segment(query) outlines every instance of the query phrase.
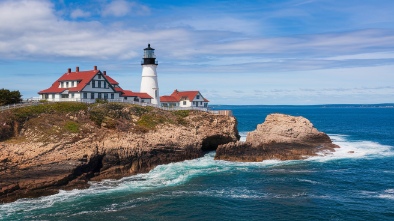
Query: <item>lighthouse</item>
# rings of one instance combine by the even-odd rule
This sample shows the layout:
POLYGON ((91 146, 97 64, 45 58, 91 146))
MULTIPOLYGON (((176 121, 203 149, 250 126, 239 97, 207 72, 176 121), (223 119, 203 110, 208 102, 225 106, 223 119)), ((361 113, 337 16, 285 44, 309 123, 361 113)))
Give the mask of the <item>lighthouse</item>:
POLYGON ((154 52, 155 49, 151 48, 149 43, 148 47, 144 49, 144 54, 143 58, 141 62, 142 68, 142 75, 140 91, 149 94, 152 98, 151 103, 160 106, 160 102, 159 91, 157 75, 156 69, 158 64, 154 52))

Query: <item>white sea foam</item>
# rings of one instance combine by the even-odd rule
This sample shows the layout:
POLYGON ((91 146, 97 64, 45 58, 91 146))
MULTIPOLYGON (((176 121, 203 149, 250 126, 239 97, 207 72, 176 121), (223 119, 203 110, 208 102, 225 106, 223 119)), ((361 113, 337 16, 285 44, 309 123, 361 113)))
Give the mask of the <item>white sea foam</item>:
POLYGON ((244 131, 240 132, 239 133, 240 137, 240 141, 246 141, 246 137, 248 132, 244 131))
POLYGON ((348 136, 344 135, 334 135, 330 135, 330 137, 333 141, 333 143, 338 145, 341 148, 336 148, 334 152, 327 151, 319 153, 319 156, 311 157, 307 160, 319 161, 324 162, 324 161, 341 159, 354 158, 376 158, 383 157, 394 156, 394 150, 392 146, 384 145, 375 142, 369 141, 348 141, 348 136))
MULTIPOLYGON (((214 158, 215 153, 210 153, 201 158, 163 165, 158 166, 148 173, 135 175, 118 180, 106 180, 99 182, 91 182, 91 187, 87 189, 81 190, 61 191, 57 194, 33 199, 21 199, 15 202, 0 205, 0 219, 6 219, 13 214, 24 213, 36 210, 52 207, 56 204, 71 203, 85 200, 85 197, 101 197, 105 198, 108 193, 124 193, 143 192, 151 189, 155 189, 170 186, 180 185, 187 182, 194 177, 209 174, 219 174, 228 171, 239 171, 243 172, 257 168, 268 168, 273 171, 277 169, 279 173, 280 168, 275 168, 276 166, 297 164, 301 162, 296 160, 290 161, 268 160, 261 162, 255 162, 251 163, 239 162, 215 161, 214 158)), ((308 158, 307 160, 321 162, 349 158, 374 158, 385 157, 394 155, 393 147, 369 141, 350 141, 347 136, 341 135, 330 135, 335 144, 341 146, 334 152, 308 158)), ((275 196, 268 196, 263 193, 255 193, 241 189, 235 189, 235 190, 220 192, 220 190, 211 190, 204 194, 213 194, 227 196, 235 198, 252 198, 273 197, 275 196)), ((381 198, 394 199, 394 189, 390 189, 374 195, 381 198)), ((286 170, 282 172, 291 173, 313 173, 317 171, 303 170, 286 170)), ((125 206, 112 204, 112 205, 104 209, 110 211, 125 206)), ((317 184, 312 180, 299 180, 302 182, 308 182, 312 184, 317 184)), ((135 201, 128 203, 127 207, 133 207, 135 201)), ((303 193, 292 197, 304 196, 303 193)), ((138 203, 144 200, 139 198, 138 203)), ((276 196, 279 197, 290 197, 288 196, 276 196)))

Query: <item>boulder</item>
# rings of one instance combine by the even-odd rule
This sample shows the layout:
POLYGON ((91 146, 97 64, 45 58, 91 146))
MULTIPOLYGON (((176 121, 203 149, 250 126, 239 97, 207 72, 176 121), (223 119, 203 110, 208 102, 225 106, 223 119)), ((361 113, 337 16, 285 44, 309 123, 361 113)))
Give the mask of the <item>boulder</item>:
POLYGON ((283 114, 271 114, 266 117, 264 123, 258 125, 256 130, 249 133, 248 134, 245 142, 236 142, 220 145, 217 149, 215 159, 218 160, 239 161, 246 162, 256 162, 273 159, 284 160, 295 160, 304 159, 309 156, 313 156, 322 151, 336 151, 333 149, 339 147, 333 143, 327 134, 318 131, 309 120, 301 116, 297 117, 283 114))

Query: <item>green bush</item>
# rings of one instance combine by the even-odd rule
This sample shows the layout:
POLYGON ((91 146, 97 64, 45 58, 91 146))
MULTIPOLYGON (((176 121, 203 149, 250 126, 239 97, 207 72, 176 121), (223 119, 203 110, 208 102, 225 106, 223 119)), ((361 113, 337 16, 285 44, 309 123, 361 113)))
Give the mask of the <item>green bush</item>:
POLYGON ((79 124, 73 121, 67 121, 65 125, 65 129, 70 132, 73 133, 78 133, 79 131, 79 124))
POLYGON ((16 91, 12 91, 2 88, 4 89, 0 89, 0 106, 3 105, 18 103, 22 102, 21 96, 22 98, 22 96, 18 90, 16 91))
POLYGON ((155 113, 149 113, 141 116, 141 117, 137 122, 137 124, 138 126, 146 129, 149 130, 155 129, 156 126, 163 123, 168 122, 168 118, 167 120, 164 116, 153 114, 155 113))

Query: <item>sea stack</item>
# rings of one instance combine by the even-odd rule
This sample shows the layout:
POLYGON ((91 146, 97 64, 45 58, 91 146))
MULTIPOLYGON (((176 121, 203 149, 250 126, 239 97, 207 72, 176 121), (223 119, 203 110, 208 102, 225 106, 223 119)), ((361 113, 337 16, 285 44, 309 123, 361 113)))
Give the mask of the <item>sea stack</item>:
POLYGON ((318 131, 309 120, 303 117, 298 117, 282 114, 269 114, 266 118, 264 123, 258 125, 256 130, 247 134, 246 142, 227 143, 218 147, 215 158, 217 160, 239 161, 248 162, 255 162, 272 159, 285 160, 294 160, 303 159, 309 156, 317 155, 317 152, 327 150, 332 151, 340 146, 334 145, 327 134, 318 131))
POLYGON ((144 49, 144 55, 141 63, 142 67, 142 75, 140 91, 141 92, 149 94, 152 98, 150 103, 160 106, 159 86, 158 85, 157 72, 156 70, 158 63, 156 60, 156 57, 154 53, 155 48, 151 48, 150 44, 148 44, 148 47, 144 49))

